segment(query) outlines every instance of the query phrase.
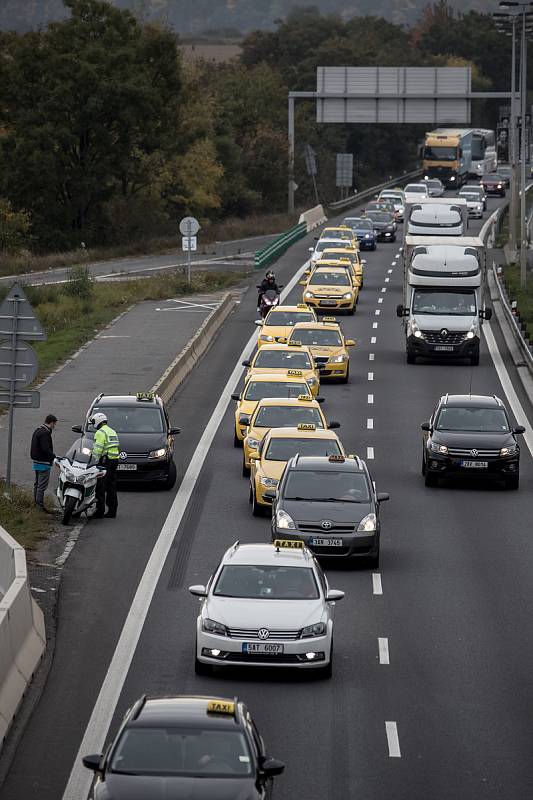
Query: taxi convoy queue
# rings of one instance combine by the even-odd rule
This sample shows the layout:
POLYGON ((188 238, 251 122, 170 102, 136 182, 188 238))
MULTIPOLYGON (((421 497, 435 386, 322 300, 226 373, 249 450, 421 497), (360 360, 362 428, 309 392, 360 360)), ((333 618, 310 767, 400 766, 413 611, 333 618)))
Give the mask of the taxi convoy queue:
MULTIPOLYGON (((340 423, 325 418, 319 393, 321 381, 348 383, 350 375, 350 350, 356 341, 346 338, 335 316, 317 316, 317 311, 354 314, 364 279, 360 247, 375 249, 377 239, 394 240, 396 228, 378 230, 362 218, 349 219, 350 225, 324 229, 314 248, 304 277, 302 303, 274 306, 259 326, 256 354, 243 363, 246 369, 243 391, 232 396, 236 402, 233 435, 234 448, 242 448, 242 473, 249 481, 249 501, 253 516, 271 515, 270 542, 244 544, 237 541, 227 550, 207 584, 188 587, 201 603, 196 625, 195 672, 201 677, 223 667, 270 667, 302 669, 322 678, 332 677, 334 605, 345 593, 330 587, 318 558, 341 559, 379 567, 380 550, 380 504, 390 496, 378 491, 365 462, 345 449, 335 431, 340 423)), ((138 796, 176 798, 192 796, 221 799, 272 797, 274 777, 282 773, 286 765, 270 756, 248 708, 238 699, 201 696, 142 697, 131 707, 105 753, 86 756, 82 763, 96 774, 91 796, 96 800, 138 796)), ((519 449, 514 436, 525 429, 510 427, 508 414, 498 398, 447 396, 439 399, 430 421, 423 424, 423 474, 428 487, 465 464, 453 449, 467 436, 498 438, 498 451, 491 454, 491 471, 517 489, 519 449)), ((389 198, 396 202, 395 221, 401 216, 400 198, 389 198)), ((165 411, 165 431, 172 431, 165 411)))

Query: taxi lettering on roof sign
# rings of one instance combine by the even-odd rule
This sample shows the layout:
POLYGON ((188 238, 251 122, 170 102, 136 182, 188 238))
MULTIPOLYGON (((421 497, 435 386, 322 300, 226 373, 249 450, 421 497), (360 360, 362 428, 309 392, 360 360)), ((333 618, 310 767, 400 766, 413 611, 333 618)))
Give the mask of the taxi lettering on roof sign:
POLYGON ((303 549, 305 545, 302 540, 294 540, 276 539, 273 543, 274 547, 278 549, 286 548, 289 549, 303 549))
POLYGON ((330 316, 326 316, 322 318, 322 322, 327 323, 336 323, 337 321, 335 317, 330 316))
POLYGON ((329 461, 332 462, 337 462, 342 463, 345 461, 345 457, 342 455, 330 455, 329 457, 329 461))
POLYGON ((288 345, 289 346, 296 347, 300 347, 302 346, 302 342, 301 341, 289 340, 288 345))
POLYGON ((153 392, 137 392, 136 397, 138 401, 149 401, 153 400, 155 396, 153 392))
POLYGON ((313 398, 311 396, 302 394, 300 396, 299 394, 297 399, 300 401, 310 402, 313 398))
POLYGON ((210 700, 207 704, 207 713, 214 713, 230 715, 235 715, 235 703, 230 701, 210 700))
POLYGON ((296 376, 301 377, 303 374, 302 370, 293 369, 289 369, 288 371, 287 369, 287 375, 292 376, 296 376))
POLYGON ((298 430, 303 431, 312 431, 316 430, 316 425, 312 423, 299 423, 297 427, 298 430))
POLYGON ((299 303, 298 305, 297 303, 297 308, 305 309, 308 310, 308 308, 307 304, 303 303, 299 303))

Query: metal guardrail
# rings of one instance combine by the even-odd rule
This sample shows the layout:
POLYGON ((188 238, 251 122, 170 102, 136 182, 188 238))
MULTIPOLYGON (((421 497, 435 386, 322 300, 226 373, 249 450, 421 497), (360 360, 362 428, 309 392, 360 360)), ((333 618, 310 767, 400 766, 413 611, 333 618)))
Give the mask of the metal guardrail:
POLYGON ((518 324, 516 317, 513 313, 506 296, 500 281, 496 266, 493 262, 492 269, 493 275, 498 292, 500 301, 507 321, 510 326, 518 346, 521 354, 524 358, 525 362, 533 374, 533 354, 531 348, 526 341, 518 324))
POLYGON ((255 269, 260 269, 271 264, 293 244, 307 234, 307 223, 303 222, 294 226, 279 236, 270 244, 265 248, 255 253, 255 269))
POLYGON ((422 174, 422 170, 419 169, 394 178, 379 185, 371 187, 359 193, 359 192, 349 197, 342 200, 327 204, 329 209, 336 210, 341 210, 356 204, 382 190, 395 187, 404 182, 408 182, 418 177, 422 174))

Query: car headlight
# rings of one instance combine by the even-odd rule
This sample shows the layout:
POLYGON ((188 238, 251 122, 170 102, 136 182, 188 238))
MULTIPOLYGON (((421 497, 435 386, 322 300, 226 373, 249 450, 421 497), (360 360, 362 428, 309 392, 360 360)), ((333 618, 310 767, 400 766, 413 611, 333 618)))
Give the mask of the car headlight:
POLYGON ((249 448, 253 450, 257 450, 260 446, 261 440, 250 437, 247 437, 246 442, 249 448))
POLYGON ((227 631, 226 626, 216 621, 212 620, 208 618, 204 618, 202 621, 202 630, 209 633, 214 633, 218 635, 227 636, 227 631))
POLYGON ((90 448, 86 447, 82 447, 81 451, 83 455, 91 455, 92 451, 90 448))
POLYGON ((263 334, 262 333, 259 337, 260 340, 263 341, 268 342, 272 342, 274 341, 274 337, 269 335, 263 334))
POLYGON ((375 533, 376 529, 376 523, 377 521, 375 513, 369 513, 361 520, 358 526, 357 530, 358 532, 375 533))
POLYGON ((304 295, 304 296, 306 299, 310 299, 314 297, 314 296, 313 292, 309 291, 306 291, 304 295))
POLYGON ((365 234, 365 237, 363 238, 367 239, 371 238, 371 235, 369 234, 365 234))
POLYGON ((279 529, 288 530, 286 529, 295 530, 296 528, 295 523, 289 515, 282 509, 278 509, 276 513, 276 525, 279 529))
POLYGON ((448 452, 448 447, 444 445, 439 444, 430 440, 428 443, 430 450, 442 454, 447 454, 448 452))
POLYGON ((477 321, 475 321, 472 325, 470 329, 467 333, 465 338, 468 340, 471 340, 475 338, 480 336, 479 325, 477 321))
POLYGON ((307 378, 307 383, 311 386, 315 386, 318 382, 317 378, 313 376, 309 376, 311 377, 307 378))
POLYGON ((415 318, 411 317, 408 323, 408 335, 412 335, 417 338, 424 338, 422 333, 419 328, 415 318))
POLYGON ((347 292, 343 294, 343 299, 351 300, 352 298, 352 294, 351 292, 347 292))
POLYGON ((508 447, 504 447, 500 449, 500 456, 506 456, 515 454, 518 450, 518 446, 519 445, 515 444, 508 447))
POLYGON ((329 362, 332 363, 342 363, 347 360, 347 356, 343 354, 341 355, 333 356, 329 358, 329 362))
POLYGON ((78 477, 71 471, 67 469, 63 473, 66 480, 72 482, 76 482, 78 481, 78 477))
POLYGON ((454 182, 456 178, 454 177, 456 176, 451 176, 450 179, 451 182, 454 182))
POLYGON ((149 452, 149 459, 161 459, 167 456, 167 448, 160 448, 149 452))
POLYGON ((325 622, 320 622, 312 625, 306 626, 301 630, 300 634, 300 638, 306 638, 311 637, 322 636, 326 634, 327 628, 325 622))
POLYGON ((268 488, 276 488, 280 480, 268 477, 263 477, 260 482, 262 486, 264 486, 268 488))
POLYGON ((502 184, 498 184, 497 187, 499 189, 503 188, 502 187, 502 184))

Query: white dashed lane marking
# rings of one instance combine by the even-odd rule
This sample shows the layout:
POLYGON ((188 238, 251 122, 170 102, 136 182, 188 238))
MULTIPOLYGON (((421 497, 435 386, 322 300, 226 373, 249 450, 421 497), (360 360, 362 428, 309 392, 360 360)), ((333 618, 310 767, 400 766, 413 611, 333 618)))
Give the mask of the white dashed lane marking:
POLYGON ((373 460, 374 458, 374 448, 370 446, 368 446, 367 449, 367 459, 369 460, 373 460))
POLYGON ((378 324, 378 322, 374 322, 373 325, 373 329, 377 329, 378 327, 379 322, 378 324))
POLYGON ((388 638, 384 638, 378 637, 379 658, 380 664, 388 665, 390 664, 389 655, 389 651, 388 638))
POLYGON ((367 421, 367 429, 372 430, 373 430, 374 426, 374 422, 373 418, 368 418, 367 421))
POLYGON ((380 309, 376 309, 375 311, 375 315, 378 316, 380 315, 381 311, 380 309))
POLYGON ((372 394, 368 394, 367 399, 368 404, 373 404, 374 402, 374 395, 372 394))
POLYGON ((370 353, 369 355, 369 359, 370 361, 374 361, 375 359, 375 355, 374 353, 370 353))
POLYGON ((378 303, 381 304, 383 303, 383 298, 378 298, 378 303))
POLYGON ((368 381, 373 381, 374 379, 374 373, 372 372, 368 372, 368 381))
POLYGON ((381 573, 373 573, 372 575, 373 595, 383 595, 383 590, 382 586, 381 573))
POLYGON ((377 340, 377 337, 373 336, 372 338, 371 336, 371 344, 375 344, 377 340))
POLYGON ((390 278, 388 277, 386 278, 385 279, 385 283, 389 283, 390 282, 390 278))
MULTIPOLYGON (((387 290, 386 287, 382 287, 381 291, 382 293, 386 293, 387 290)), ((389 279, 385 279, 386 282, 389 279)))
POLYGON ((401 758, 401 754, 398 733, 396 721, 386 721, 385 723, 389 754, 389 757, 394 758, 401 758))

